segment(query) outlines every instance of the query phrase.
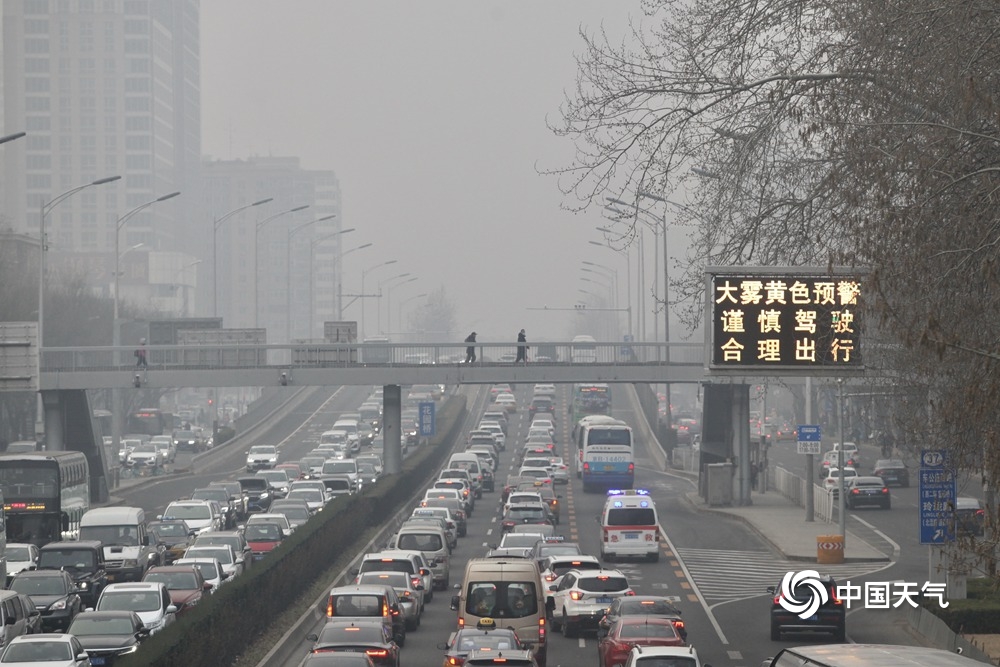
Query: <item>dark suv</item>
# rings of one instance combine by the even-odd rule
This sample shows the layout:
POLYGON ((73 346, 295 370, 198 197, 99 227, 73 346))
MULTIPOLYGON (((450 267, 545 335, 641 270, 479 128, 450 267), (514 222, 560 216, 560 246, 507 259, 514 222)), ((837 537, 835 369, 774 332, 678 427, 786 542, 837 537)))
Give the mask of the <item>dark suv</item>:
POLYGON ((266 478, 254 476, 240 477, 237 480, 247 497, 247 513, 267 512, 273 499, 270 484, 266 478))
POLYGON ((529 413, 530 417, 534 417, 536 414, 545 413, 554 414, 555 410, 554 404, 552 398, 548 396, 535 396, 532 400, 529 409, 529 413))
MULTIPOLYGON (((821 577, 818 579, 808 578, 800 582, 791 592, 790 598, 784 595, 780 584, 775 587, 768 587, 767 591, 772 594, 771 603, 771 641, 779 641, 783 632, 806 632, 831 633, 835 641, 842 642, 846 641, 846 610, 842 600, 837 595, 837 582, 831 577, 821 577), (821 595, 821 590, 826 592, 826 601, 819 605, 812 614, 802 618, 802 614, 812 609, 811 602, 816 595, 821 595), (786 606, 793 607, 790 611, 786 606)), ((791 579, 790 572, 785 579, 791 579)))
POLYGON ((94 607, 107 582, 102 544, 100 541, 88 540, 84 541, 68 541, 52 542, 40 548, 37 570, 65 570, 72 578, 84 607, 94 607))

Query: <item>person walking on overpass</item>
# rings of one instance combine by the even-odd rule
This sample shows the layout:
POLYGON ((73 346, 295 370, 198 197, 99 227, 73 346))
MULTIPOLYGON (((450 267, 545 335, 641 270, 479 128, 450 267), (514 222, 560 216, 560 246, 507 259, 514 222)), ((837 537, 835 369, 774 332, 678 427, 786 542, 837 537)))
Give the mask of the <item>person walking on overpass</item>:
POLYGON ((528 347, 526 343, 526 334, 524 329, 522 328, 518 334, 517 339, 518 345, 515 363, 520 362, 527 363, 527 353, 528 347))
POLYGON ((470 344, 466 349, 466 354, 465 363, 474 363, 476 360, 475 345, 477 333, 474 331, 463 341, 470 344))
POLYGON ((148 368, 147 360, 146 339, 141 337, 140 342, 140 347, 135 350, 134 355, 137 359, 136 364, 136 368, 148 368))

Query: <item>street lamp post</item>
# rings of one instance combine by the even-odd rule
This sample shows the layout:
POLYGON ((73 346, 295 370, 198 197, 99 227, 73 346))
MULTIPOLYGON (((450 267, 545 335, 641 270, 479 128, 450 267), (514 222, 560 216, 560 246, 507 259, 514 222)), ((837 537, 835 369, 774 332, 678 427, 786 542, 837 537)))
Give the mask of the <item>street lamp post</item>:
MULTIPOLYGON (((391 318, 391 294, 393 286, 387 286, 387 300, 386 304, 387 320, 387 326, 386 328, 388 333, 392 333, 391 318)), ((396 287, 418 280, 418 277, 414 276, 396 285, 396 287)))
MULTIPOLYGON (((609 249, 624 254, 626 260, 627 278, 627 295, 628 333, 631 339, 633 337, 632 314, 632 296, 631 273, 631 263, 630 254, 627 250, 623 251, 618 250, 608 245, 595 241, 589 241, 589 244, 609 249)), ((614 234, 614 231, 603 227, 596 227, 596 230, 606 234, 614 234)), ((616 275, 616 293, 617 291, 617 272, 616 275)))
MULTIPOLYGON (((664 361, 669 365, 670 361, 670 305, 668 288, 669 278, 668 243, 667 232, 667 209, 664 205, 662 224, 663 286, 664 331, 665 351, 664 361)), ((672 429, 672 416, 670 383, 666 383, 666 404, 665 415, 668 431, 672 429)), ((672 203, 664 197, 643 191, 638 191, 638 196, 647 198, 667 204, 672 203)))
POLYGON ((343 321, 343 283, 342 279, 343 273, 343 261, 345 257, 356 251, 371 247, 374 243, 370 242, 355 247, 341 253, 340 258, 340 265, 335 273, 337 280, 337 317, 338 321, 343 321))
MULTIPOLYGON (((328 239, 344 234, 355 231, 354 227, 331 233, 310 242, 309 265, 309 334, 310 339, 314 333, 314 325, 313 314, 316 307, 314 301, 314 286, 315 282, 314 269, 314 261, 315 249, 318 244, 328 239)), ((335 217, 331 215, 326 218, 320 218, 323 220, 335 217)))
POLYGON ((182 302, 181 317, 187 317, 188 305, 188 286, 185 284, 176 284, 177 277, 186 274, 187 270, 203 262, 199 259, 184 266, 175 273, 172 279, 172 283, 174 283, 178 289, 182 289, 182 302))
POLYGON ((377 328, 380 333, 382 333, 381 322, 381 300, 383 285, 384 285, 398 279, 410 276, 411 272, 404 272, 380 281, 378 287, 378 295, 379 301, 377 304, 377 328))
POLYGON ((362 311, 362 330, 365 336, 368 334, 365 322, 366 308, 366 301, 367 296, 365 292, 365 279, 368 273, 379 268, 397 263, 398 260, 393 259, 370 267, 366 269, 362 270, 361 279, 361 290, 360 294, 362 311))
MULTIPOLYGON (((114 287, 113 316, 113 346, 117 348, 120 344, 120 324, 119 319, 120 297, 120 261, 123 254, 119 252, 121 231, 125 225, 133 216, 156 203, 162 202, 180 195, 179 190, 143 203, 135 207, 124 214, 116 221, 115 244, 115 264, 114 287)), ((115 354, 119 356, 115 363, 121 364, 120 351, 116 350, 115 354)))
POLYGON ((286 257, 286 302, 287 306, 286 327, 286 343, 291 343, 292 296, 291 265, 291 250, 293 238, 298 232, 315 224, 318 220, 313 220, 294 227, 290 227, 287 234, 286 257))
MULTIPOLYGON (((44 290, 45 284, 47 240, 45 225, 47 214, 56 206, 70 196, 86 188, 106 184, 120 180, 121 176, 117 175, 96 180, 66 191, 46 203, 42 204, 40 210, 40 226, 38 298, 38 319, 36 372, 39 385, 37 397, 37 409, 35 429, 36 433, 36 440, 41 440, 45 436, 44 411, 41 389, 41 355, 44 339, 43 335, 44 325, 44 290)), ((4 141, 10 141, 24 135, 18 134, 3 136, 4 141)))
POLYGON ((398 325, 402 331, 403 323, 402 316, 403 306, 416 299, 426 297, 428 296, 428 293, 422 293, 410 297, 406 299, 401 300, 398 306, 397 315, 398 325))
POLYGON ((259 303, 258 299, 259 291, 259 234, 262 228, 272 221, 284 215, 293 213, 307 209, 310 205, 301 205, 272 215, 255 224, 254 248, 254 328, 259 328, 259 303))
POLYGON ((213 317, 218 317, 218 270, 217 239, 218 231, 222 223, 234 215, 244 210, 271 202, 274 199, 269 197, 252 203, 241 206, 225 214, 221 217, 214 220, 213 225, 213 317))

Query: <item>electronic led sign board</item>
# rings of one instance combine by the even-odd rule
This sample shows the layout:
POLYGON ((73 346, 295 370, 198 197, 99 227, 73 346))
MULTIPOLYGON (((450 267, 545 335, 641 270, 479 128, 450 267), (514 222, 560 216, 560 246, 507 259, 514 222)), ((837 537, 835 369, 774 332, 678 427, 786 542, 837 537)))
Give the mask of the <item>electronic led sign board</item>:
POLYGON ((709 297, 708 310, 711 315, 709 362, 709 370, 734 370, 755 372, 779 369, 861 371, 863 367, 861 344, 861 323, 859 309, 862 297, 861 282, 853 275, 819 275, 815 273, 761 269, 742 273, 710 272, 708 278, 709 297))

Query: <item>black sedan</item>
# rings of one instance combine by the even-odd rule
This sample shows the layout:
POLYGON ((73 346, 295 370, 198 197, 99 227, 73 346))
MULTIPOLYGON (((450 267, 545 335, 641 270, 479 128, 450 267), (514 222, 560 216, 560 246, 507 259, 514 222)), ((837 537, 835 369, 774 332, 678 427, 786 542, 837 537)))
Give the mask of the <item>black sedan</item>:
POLYGON ((368 656, 374 664, 384 667, 399 667, 400 657, 400 649, 393 639, 390 629, 383 622, 381 618, 364 619, 357 618, 350 620, 330 620, 318 635, 312 634, 307 636, 307 640, 314 642, 311 653, 362 653, 368 656))
POLYGON ((881 477, 887 486, 896 485, 903 487, 909 487, 909 473, 907 468, 903 461, 896 459, 880 459, 875 462, 872 473, 873 476, 881 477))
POLYGON ((70 626, 68 632, 78 638, 86 651, 93 667, 103 667, 114 664, 117 657, 137 652, 140 642, 150 635, 135 611, 88 611, 78 615, 70 626))
POLYGON ((669 619, 677 633, 685 642, 687 635, 684 622, 681 617, 681 612, 667 597, 646 595, 634 595, 615 598, 612 602, 603 618, 599 621, 598 632, 598 638, 605 636, 616 622, 623 617, 636 616, 648 617, 652 616, 669 619))

